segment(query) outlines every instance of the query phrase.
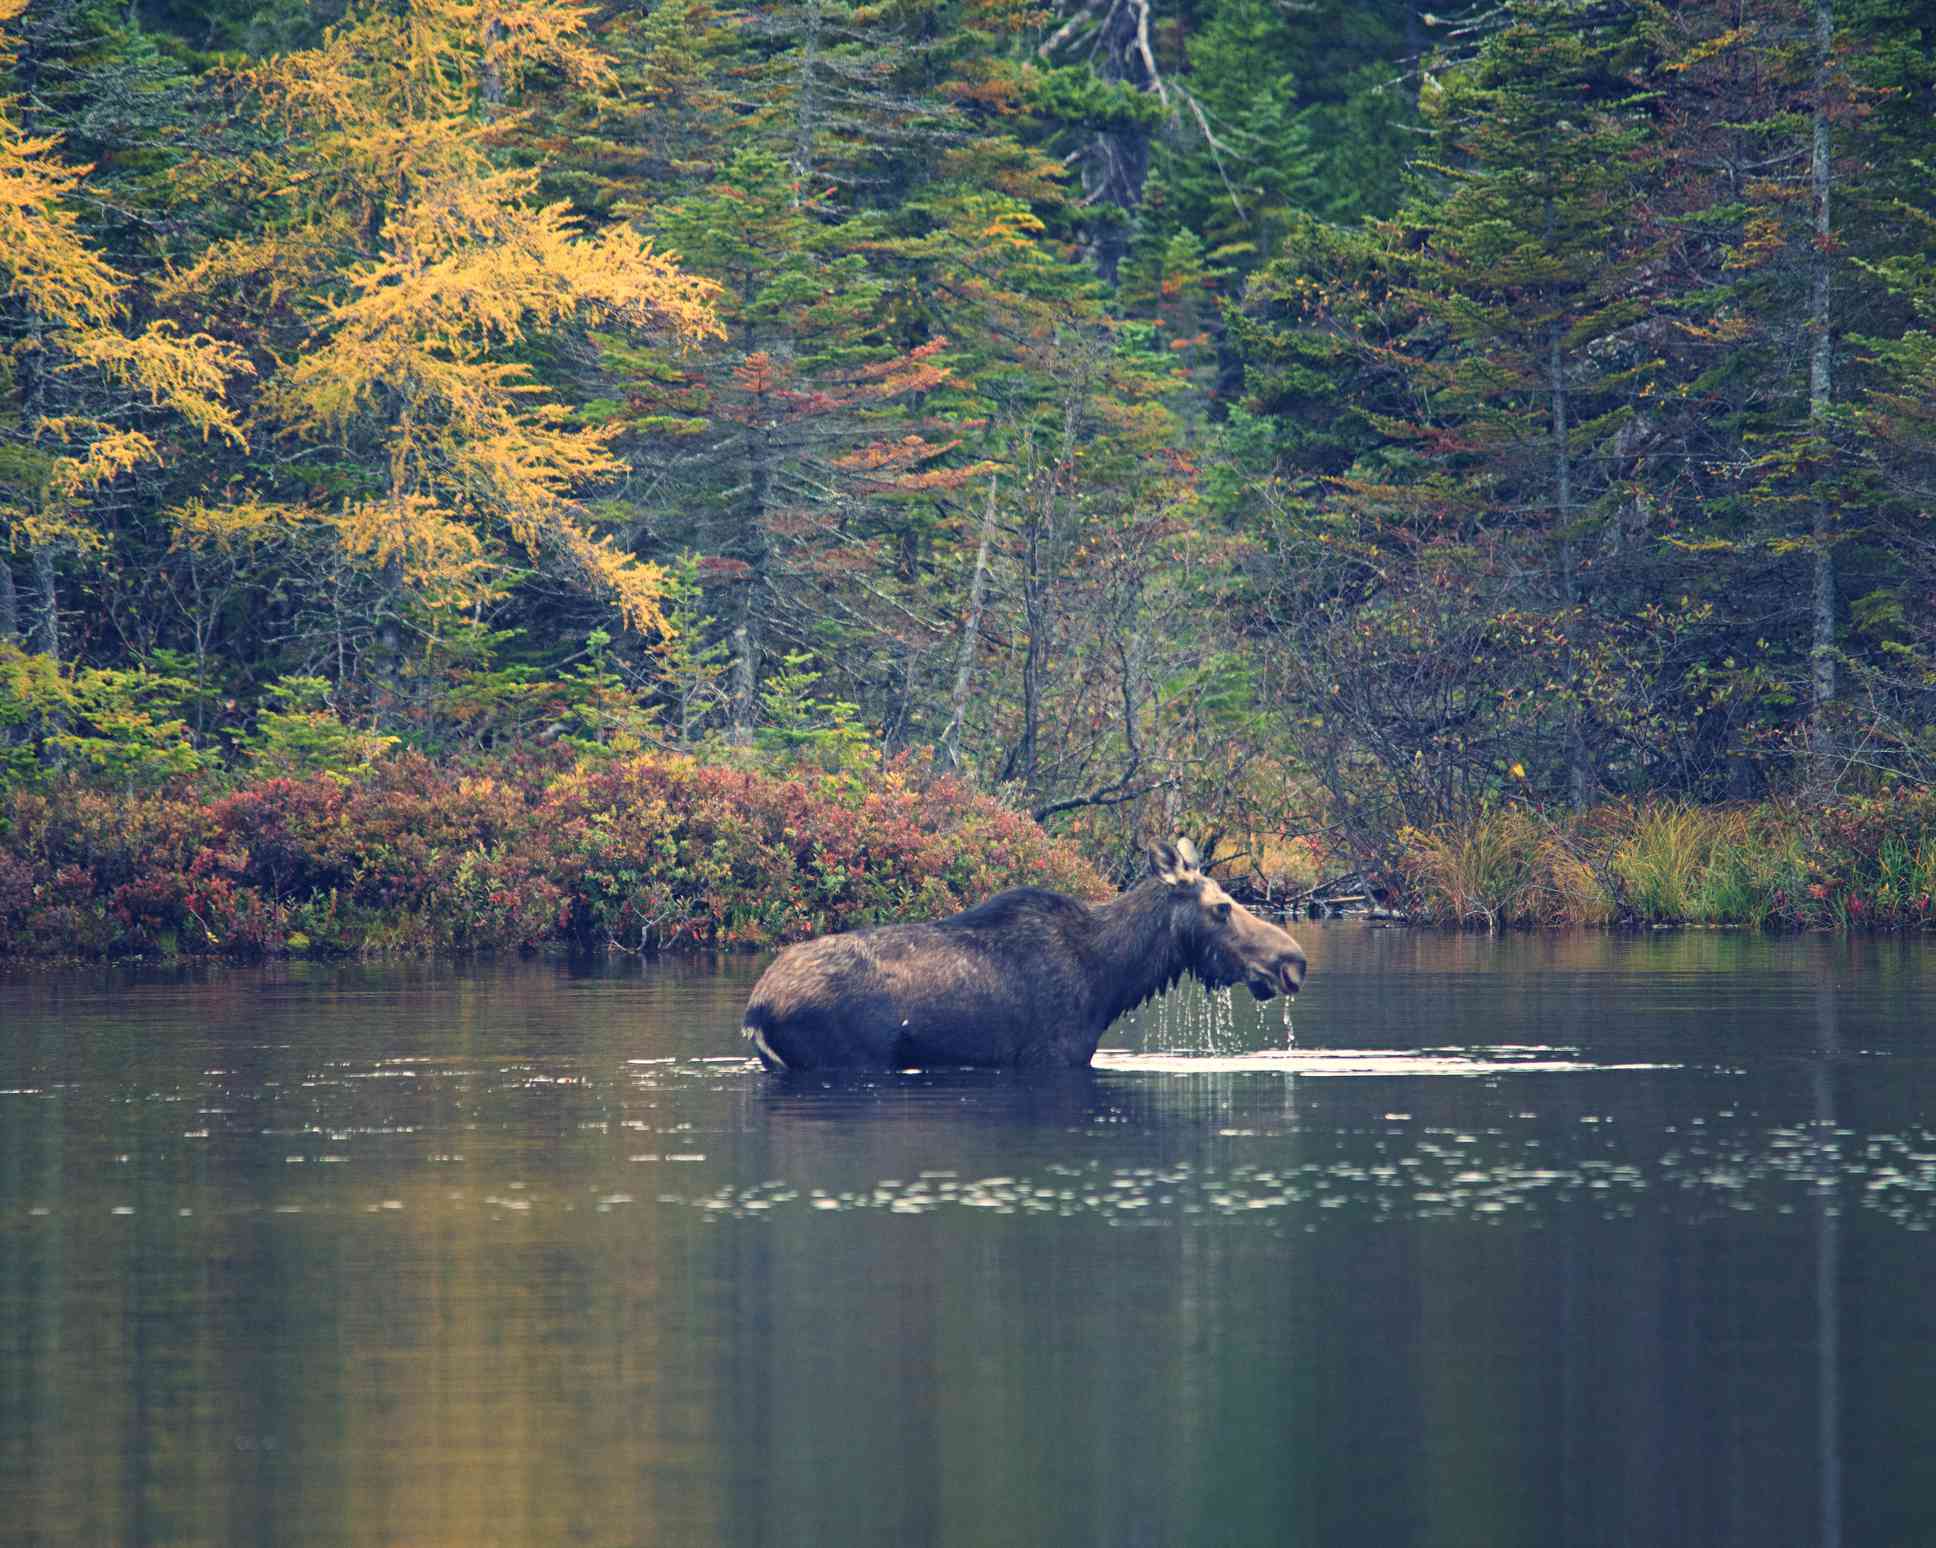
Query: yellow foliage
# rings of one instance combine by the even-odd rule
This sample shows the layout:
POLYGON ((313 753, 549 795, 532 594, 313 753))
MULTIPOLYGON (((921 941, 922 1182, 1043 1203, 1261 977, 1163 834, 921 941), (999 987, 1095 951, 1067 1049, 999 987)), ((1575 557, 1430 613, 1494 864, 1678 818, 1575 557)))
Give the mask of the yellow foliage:
POLYGON ((644 238, 622 229, 589 238, 578 236, 563 204, 533 209, 517 201, 535 186, 535 173, 506 173, 408 205, 386 228, 389 247, 379 258, 353 266, 347 277, 354 293, 324 312, 321 351, 306 354, 286 380, 305 418, 334 427, 362 409, 374 391, 406 381, 472 415, 509 392, 533 392, 484 360, 489 349, 516 343, 574 317, 604 317, 640 325, 660 321, 682 337, 719 336, 710 306, 712 283, 683 273, 644 238))
POLYGON ((108 263, 90 250, 77 232, 77 213, 65 203, 84 180, 90 168, 64 165, 52 157, 59 137, 28 137, 0 112, 0 264, 6 271, 8 294, 21 296, 53 327, 96 328, 108 325, 120 312, 121 278, 108 263))
POLYGON ((581 86, 602 87, 611 85, 614 76, 609 61, 583 38, 592 7, 545 0, 484 0, 468 5, 444 1, 456 22, 468 18, 480 43, 481 58, 486 72, 495 72, 506 90, 517 90, 532 67, 558 68, 581 86))
POLYGON ((304 507, 246 497, 231 504, 212 505, 194 499, 168 513, 175 532, 173 547, 229 549, 271 541, 314 519, 314 513, 304 507))
POLYGON ((1668 62, 1664 68, 1675 73, 1682 73, 1750 39, 1748 28, 1732 27, 1698 45, 1678 60, 1668 62))
POLYGON ((559 521, 552 528, 567 558, 574 564, 586 589, 604 593, 631 628, 641 631, 670 632, 659 603, 665 592, 665 572, 660 566, 641 561, 616 549, 607 539, 593 539, 572 521, 559 521))
POLYGON ((420 588, 431 606, 461 605, 475 600, 482 590, 483 546, 475 530, 454 519, 429 496, 406 493, 391 500, 357 502, 346 507, 334 519, 347 552, 382 567, 394 560, 420 588))
POLYGON ((229 377, 254 374, 253 366, 237 347, 202 333, 184 336, 165 319, 132 337, 113 330, 89 330, 66 341, 74 368, 87 365, 141 393, 151 404, 172 408, 207 438, 212 432, 239 446, 247 444, 225 398, 229 377))
POLYGON ((1031 255, 1036 251, 1036 241, 1047 229, 1045 223, 1026 209, 1005 208, 986 223, 979 233, 983 240, 989 243, 1020 249, 1031 255))
POLYGON ((1770 215, 1756 215, 1744 223, 1742 242, 1728 252, 1723 267, 1729 270, 1748 270, 1762 267, 1789 244, 1787 234, 1780 220, 1770 215))
POLYGON ((516 91, 534 69, 553 68, 582 85, 601 87, 613 80, 609 61, 585 38, 589 7, 556 0, 411 0, 399 7, 368 10, 330 30, 315 49, 280 57, 242 76, 283 123, 316 136, 323 163, 347 174, 371 177, 397 192, 413 182, 478 171, 486 164, 480 142, 484 126, 473 118, 481 95, 516 91))
POLYGON ((165 307, 185 307, 207 296, 244 297, 251 309, 273 310, 305 294, 328 274, 353 235, 353 223, 344 212, 326 212, 299 228, 214 242, 188 270, 170 269, 155 288, 156 299, 165 307))
POLYGON ((482 116, 535 70, 555 70, 594 88, 610 80, 610 66, 585 40, 586 7, 549 0, 405 0, 332 29, 318 48, 277 60, 245 77, 271 116, 300 131, 314 154, 309 174, 281 182, 299 228, 261 243, 227 243, 167 284, 178 300, 300 262, 312 330, 263 394, 264 411, 287 435, 375 444, 389 471, 388 493, 330 516, 351 555, 377 565, 396 564, 406 581, 440 603, 473 596, 494 556, 493 531, 502 532, 540 561, 561 561, 578 582, 605 593, 633 628, 660 628, 661 571, 631 559, 584 529, 573 501, 578 489, 624 471, 605 429, 581 426, 506 351, 569 324, 660 328, 683 342, 724 335, 711 307, 717 286, 686 272, 625 225, 587 233, 564 205, 537 202, 538 171, 492 166, 482 116), (325 266, 330 252, 352 242, 363 256, 325 266))
POLYGON ((80 416, 44 418, 38 427, 42 432, 66 440, 82 440, 85 448, 75 455, 58 459, 50 470, 49 489, 70 500, 159 456, 158 449, 149 437, 137 431, 80 416))
MULTIPOLYGON (((65 372, 90 368, 105 379, 131 388, 152 405, 173 409, 207 435, 214 431, 238 446, 245 442, 225 397, 227 377, 253 370, 236 349, 202 335, 183 337, 164 321, 131 338, 111 327, 82 326, 65 330, 58 336, 68 358, 60 366, 65 372)), ((86 552, 100 547, 100 537, 75 506, 84 496, 138 467, 161 460, 161 449, 149 435, 132 427, 90 415, 42 416, 32 427, 33 437, 70 448, 49 462, 37 506, 9 508, 5 513, 13 539, 32 545, 66 542, 86 552)))
MULTIPOLYGON (((227 380, 250 367, 239 351, 201 334, 183 336, 170 324, 158 321, 136 336, 121 331, 128 279, 89 247, 80 233, 75 202, 91 169, 58 159, 58 137, 27 136, 13 119, 12 102, 0 101, 0 272, 7 294, 25 301, 31 330, 19 348, 45 355, 47 369, 92 372, 108 383, 129 389, 148 404, 180 413, 206 436, 214 432, 240 445, 242 435, 226 399, 227 380)), ((123 422, 87 413, 43 417, 27 427, 35 438, 61 445, 31 489, 16 479, 16 491, 30 498, 0 507, 0 515, 14 540, 33 545, 64 542, 89 551, 101 541, 75 502, 104 483, 160 457, 152 438, 123 422)), ((0 0, 0 29, 23 13, 21 0, 0 0)), ((10 40, 0 31, 0 55, 10 50, 10 40)))
POLYGON ((43 545, 64 544, 81 553, 95 553, 104 547, 104 540, 100 532, 90 524, 76 517, 69 507, 58 503, 36 506, 8 505, 0 508, 0 528, 10 540, 29 548, 43 545))

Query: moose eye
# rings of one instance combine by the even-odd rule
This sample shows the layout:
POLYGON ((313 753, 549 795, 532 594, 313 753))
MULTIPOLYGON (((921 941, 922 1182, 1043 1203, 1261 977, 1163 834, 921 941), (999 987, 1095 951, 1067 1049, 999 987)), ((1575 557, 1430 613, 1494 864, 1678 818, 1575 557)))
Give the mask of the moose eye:
POLYGON ((1227 900, 1214 905, 1213 914, 1218 921, 1226 921, 1231 917, 1232 906, 1227 900))

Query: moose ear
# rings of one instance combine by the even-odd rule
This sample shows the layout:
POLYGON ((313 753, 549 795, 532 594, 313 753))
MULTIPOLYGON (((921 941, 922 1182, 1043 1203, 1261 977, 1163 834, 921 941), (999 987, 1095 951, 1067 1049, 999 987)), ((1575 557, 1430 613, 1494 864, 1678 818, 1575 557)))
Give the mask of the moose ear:
POLYGON ((1179 839, 1174 842, 1154 841, 1149 844, 1148 851, 1153 874, 1169 884, 1174 885, 1194 878, 1199 869, 1199 855, 1188 839, 1179 839))

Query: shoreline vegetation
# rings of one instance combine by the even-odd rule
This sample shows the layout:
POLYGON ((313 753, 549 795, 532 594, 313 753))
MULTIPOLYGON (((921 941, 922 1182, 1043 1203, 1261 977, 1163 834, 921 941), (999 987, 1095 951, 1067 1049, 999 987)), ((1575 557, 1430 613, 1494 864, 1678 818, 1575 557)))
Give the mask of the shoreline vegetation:
POLYGON ((356 776, 273 777, 207 795, 192 785, 123 794, 73 782, 0 796, 0 958, 348 956, 387 953, 659 950, 758 947, 897 918, 943 915, 1009 885, 1032 883, 1093 897, 1108 891, 1098 873, 1024 815, 914 765, 885 766, 869 777, 822 772, 787 778, 674 756, 644 756, 589 766, 532 756, 459 772, 404 752, 356 776))
MULTIPOLYGON (((592 763, 533 753, 456 770, 403 751, 356 771, 260 778, 221 788, 188 777, 144 792, 70 778, 0 796, 0 959, 89 960, 417 954, 756 949, 889 920, 941 917, 1006 887, 1029 882, 1096 899, 1112 890, 1102 871, 1026 815, 915 759, 864 770, 758 769, 657 753, 592 763)), ((1556 818, 1523 805, 1498 808, 1461 827, 1400 830, 1384 875, 1388 900, 1419 925, 1473 929, 1711 925, 1776 930, 1923 930, 1936 918, 1936 790, 1906 789, 1815 806, 1783 801, 1707 808, 1667 803, 1617 804, 1556 818)))
POLYGON ((1400 831, 1397 868, 1409 914, 1421 923, 1470 928, 1702 925, 1778 930, 1921 930, 1936 921, 1936 790, 1902 787, 1892 792, 1812 804, 1796 800, 1704 807, 1665 801, 1610 804, 1556 817, 1522 805, 1497 808, 1460 827, 1400 831))

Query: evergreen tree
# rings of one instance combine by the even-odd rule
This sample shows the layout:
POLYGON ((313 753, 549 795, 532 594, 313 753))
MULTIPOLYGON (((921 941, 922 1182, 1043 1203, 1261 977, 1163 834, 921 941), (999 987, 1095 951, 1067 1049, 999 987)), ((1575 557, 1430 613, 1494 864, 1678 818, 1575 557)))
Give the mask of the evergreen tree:
POLYGON ((693 271, 716 281, 727 339, 717 347, 678 357, 636 351, 624 356, 633 373, 620 419, 650 450, 665 482, 648 496, 655 528, 671 543, 698 548, 709 559, 708 578, 736 591, 724 612, 741 662, 737 725, 749 732, 758 706, 752 690, 766 662, 787 648, 833 649, 846 637, 895 632, 864 594, 880 579, 914 580, 892 553, 901 504, 958 487, 975 473, 912 407, 955 384, 940 338, 911 349, 897 348, 888 285, 858 249, 877 225, 869 220, 821 221, 815 206, 801 203, 792 167, 768 150, 738 152, 711 187, 659 211, 657 228, 693 271))
POLYGON ((1689 561, 1683 584, 1714 607, 1700 652, 1714 667, 1704 741, 1726 734, 1730 793, 1753 789, 1752 769, 1797 767, 1812 781, 1832 784, 1847 766, 1833 751, 1873 743, 1875 727, 1865 710, 1838 692, 1837 677, 1861 655, 1849 602, 1884 581, 1889 563, 1871 544, 1862 515, 1877 503, 1848 433, 1848 405, 1863 393, 1863 367, 1842 345, 1847 333, 1904 321, 1858 260, 1902 234, 1876 228, 1875 209, 1901 160, 1878 131, 1891 94, 1877 77, 1876 41, 1900 35, 1892 23, 1839 27, 1827 6, 1774 0, 1727 16, 1663 11, 1653 34, 1662 61, 1661 136, 1666 155, 1659 208, 1676 233, 1674 264, 1683 278, 1675 325, 1662 333, 1663 391, 1648 412, 1648 438, 1659 454, 1652 485, 1668 543, 1689 561))
POLYGON ((1335 267, 1316 282, 1298 280, 1289 261, 1268 283, 1277 295, 1303 293, 1317 339, 1291 358, 1309 391, 1311 365, 1349 356, 1350 419, 1360 428, 1354 463, 1309 498, 1286 504, 1281 543, 1294 589, 1279 616, 1298 619, 1294 696, 1334 737, 1332 777, 1349 780, 1348 761, 1409 750, 1392 774, 1400 809, 1376 820, 1432 821, 1481 801, 1517 763, 1543 794, 1584 803, 1606 782, 1640 778, 1647 731, 1622 701, 1633 637, 1655 627, 1627 607, 1633 593, 1628 436, 1657 366, 1648 337, 1662 240, 1641 203, 1650 160, 1632 29, 1586 22, 1570 4, 1521 5, 1471 61, 1443 71, 1423 103, 1437 153, 1415 169, 1412 198, 1367 244, 1329 243, 1335 267))

